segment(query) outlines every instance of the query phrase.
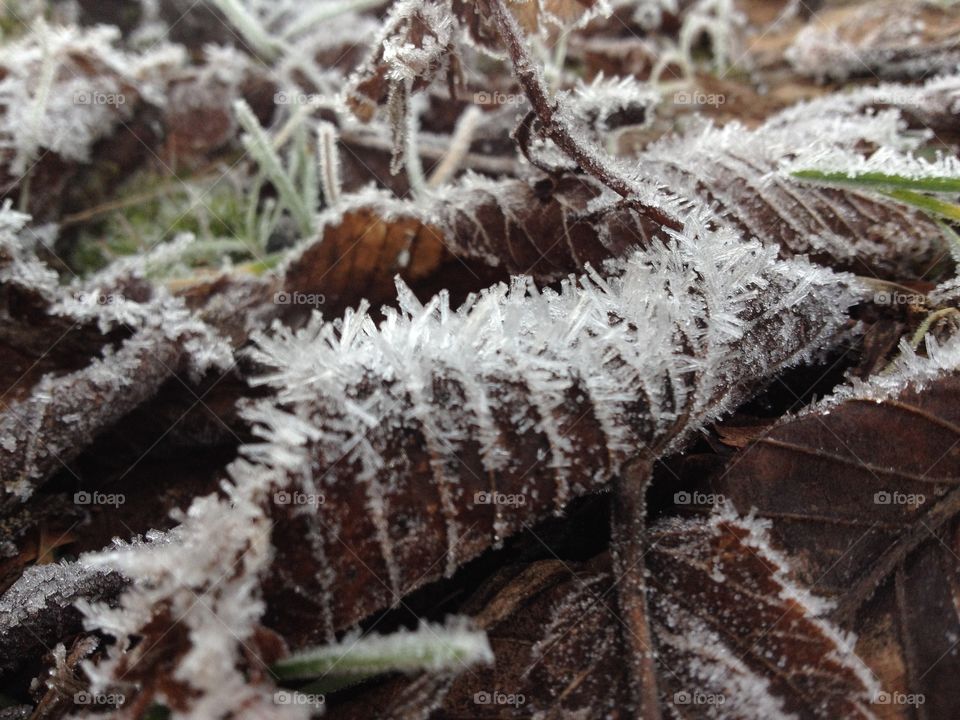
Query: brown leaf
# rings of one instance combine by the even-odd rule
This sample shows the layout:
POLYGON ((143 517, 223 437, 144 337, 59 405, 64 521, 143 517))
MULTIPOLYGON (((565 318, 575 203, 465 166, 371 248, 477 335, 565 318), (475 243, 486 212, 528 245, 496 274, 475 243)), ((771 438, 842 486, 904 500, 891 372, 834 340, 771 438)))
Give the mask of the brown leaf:
POLYGON ((912 716, 915 707, 896 697, 921 694, 926 703, 916 708, 919 717, 953 717, 960 713, 960 699, 953 687, 960 665, 954 639, 960 636, 960 615, 957 611, 960 491, 960 375, 947 371, 934 378, 906 375, 898 388, 896 368, 892 375, 880 375, 872 383, 800 416, 780 423, 730 461, 729 470, 715 488, 743 511, 754 509, 760 516, 773 520, 773 535, 795 560, 795 570, 803 582, 838 601, 832 616, 861 635, 860 652, 890 693, 897 693, 890 708, 895 717, 912 716))
POLYGON ((371 208, 361 207, 343 213, 337 221, 324 226, 318 239, 307 243, 304 248, 288 265, 283 280, 283 293, 276 302, 298 305, 300 296, 314 296, 325 314, 335 315, 365 299, 376 305, 395 297, 394 278, 399 275, 409 282, 421 280, 435 271, 445 259, 446 253, 441 232, 435 227, 412 216, 401 216, 384 219, 371 208))

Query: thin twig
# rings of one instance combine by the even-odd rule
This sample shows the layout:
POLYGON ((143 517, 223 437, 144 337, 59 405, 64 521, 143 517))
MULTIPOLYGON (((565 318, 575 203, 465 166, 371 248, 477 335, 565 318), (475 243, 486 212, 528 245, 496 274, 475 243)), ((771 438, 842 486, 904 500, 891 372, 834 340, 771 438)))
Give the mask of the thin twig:
POLYGON ((486 0, 487 8, 511 59, 515 76, 523 89, 541 124, 543 131, 561 150, 578 163, 581 168, 628 201, 640 212, 662 225, 677 230, 682 229, 682 223, 662 210, 639 202, 634 184, 610 166, 609 157, 605 158, 602 150, 585 146, 571 134, 566 124, 557 118, 558 104, 549 98, 548 91, 527 48, 523 33, 516 20, 502 0, 486 0))

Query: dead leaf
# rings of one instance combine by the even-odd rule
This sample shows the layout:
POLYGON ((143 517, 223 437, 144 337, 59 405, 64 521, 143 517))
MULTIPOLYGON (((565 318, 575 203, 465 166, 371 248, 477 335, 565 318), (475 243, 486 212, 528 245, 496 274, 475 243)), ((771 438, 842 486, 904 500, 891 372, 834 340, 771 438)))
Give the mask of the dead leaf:
POLYGON ((923 696, 923 706, 891 702, 892 717, 952 717, 960 714, 960 700, 953 689, 960 662, 955 638, 960 638, 960 615, 957 611, 960 528, 960 376, 948 373, 934 380, 906 386, 902 391, 875 400, 868 388, 850 398, 781 422, 734 458, 715 489, 744 512, 754 508, 759 516, 773 520, 773 535, 791 556, 798 577, 818 592, 837 600, 834 618, 862 635, 858 650, 894 699, 923 696))

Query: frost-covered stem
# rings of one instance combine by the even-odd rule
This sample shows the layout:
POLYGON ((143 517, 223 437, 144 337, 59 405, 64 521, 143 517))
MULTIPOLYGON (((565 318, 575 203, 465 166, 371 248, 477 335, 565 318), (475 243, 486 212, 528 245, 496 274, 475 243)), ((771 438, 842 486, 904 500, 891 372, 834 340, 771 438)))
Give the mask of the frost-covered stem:
POLYGON ((603 161, 603 152, 587 147, 573 136, 566 124, 558 116, 558 104, 549 97, 549 93, 528 50, 521 28, 502 0, 485 0, 489 14, 510 56, 516 78, 522 87, 547 135, 561 150, 578 163, 580 167, 619 195, 635 204, 638 210, 662 225, 678 230, 682 229, 682 224, 662 210, 635 202, 635 192, 633 183, 603 161))
POLYGON ((342 183, 339 154, 337 150, 338 135, 336 127, 328 122, 321 122, 317 128, 318 140, 318 155, 322 189, 325 201, 328 206, 332 206, 338 203, 342 194, 342 183))
POLYGON ((913 349, 917 349, 928 333, 935 322, 946 317, 955 316, 960 316, 960 309, 949 307, 934 312, 927 316, 918 328, 911 339, 910 344, 913 349))
POLYGON ((212 0, 216 6, 236 28, 257 53, 267 60, 274 60, 279 55, 280 43, 268 33, 257 18, 248 11, 244 4, 235 0, 212 0))
POLYGON ((406 115, 404 119, 407 126, 405 136, 406 146, 404 151, 405 167, 409 184, 414 197, 422 197, 427 191, 427 184, 418 148, 419 120, 418 112, 414 107, 414 100, 409 82, 406 91, 406 115))
POLYGON ((311 234, 314 224, 313 211, 308 207, 296 188, 290 176, 284 167, 273 145, 248 104, 242 99, 235 102, 236 116, 247 136, 244 145, 276 188, 283 201, 295 218, 301 231, 305 236, 311 234))
POLYGON ((659 720, 660 715, 653 642, 647 617, 646 586, 644 579, 645 565, 646 505, 645 497, 652 472, 652 463, 647 458, 638 458, 625 467, 616 483, 611 516, 611 546, 618 603, 624 630, 623 634, 629 662, 631 698, 633 702, 633 717, 648 720, 659 720))
POLYGON ((485 632, 473 631, 456 622, 447 627, 425 624, 415 631, 402 630, 388 636, 370 636, 359 639, 346 638, 341 643, 328 645, 303 651, 277 662, 272 668, 273 674, 280 680, 329 679, 335 686, 337 678, 356 681, 388 672, 451 671, 457 672, 477 663, 489 664, 494 660, 485 632))
POLYGON ((429 187, 439 187, 452 178, 469 152, 470 144, 483 113, 477 106, 469 106, 461 115, 457 122, 451 137, 448 151, 432 173, 428 182, 429 187))

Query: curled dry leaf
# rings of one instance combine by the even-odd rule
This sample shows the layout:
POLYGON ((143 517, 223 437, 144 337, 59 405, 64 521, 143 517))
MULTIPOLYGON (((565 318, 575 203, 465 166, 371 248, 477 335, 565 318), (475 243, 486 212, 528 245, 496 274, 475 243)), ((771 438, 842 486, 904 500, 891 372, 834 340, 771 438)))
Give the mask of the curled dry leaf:
MULTIPOLYGON (((646 556, 650 623, 656 659, 656 691, 663 717, 784 718, 871 718, 877 684, 852 650, 852 640, 821 616, 825 606, 805 588, 791 581, 785 559, 770 547, 763 524, 718 513, 707 520, 666 521, 650 528, 646 556)), ((629 678, 623 660, 625 627, 611 598, 618 584, 607 554, 585 563, 539 562, 520 571, 505 570, 467 604, 479 625, 487 630, 496 659, 494 666, 451 677, 426 677, 392 680, 365 690, 362 698, 331 708, 331 718, 378 717, 407 720, 414 718, 499 717, 569 718, 619 717, 630 710, 629 678)))
POLYGON ((889 371, 844 389, 799 416, 781 421, 734 458, 716 489, 743 511, 751 510, 773 521, 773 537, 790 553, 798 577, 838 603, 832 615, 845 626, 862 634, 858 651, 882 681, 888 697, 914 698, 891 702, 894 717, 948 717, 960 714, 960 706, 952 688, 960 666, 955 638, 960 637, 957 566, 960 501, 960 420, 957 410, 960 399, 960 342, 954 338, 941 346, 928 338, 929 358, 919 357, 903 344, 903 356, 889 371))

